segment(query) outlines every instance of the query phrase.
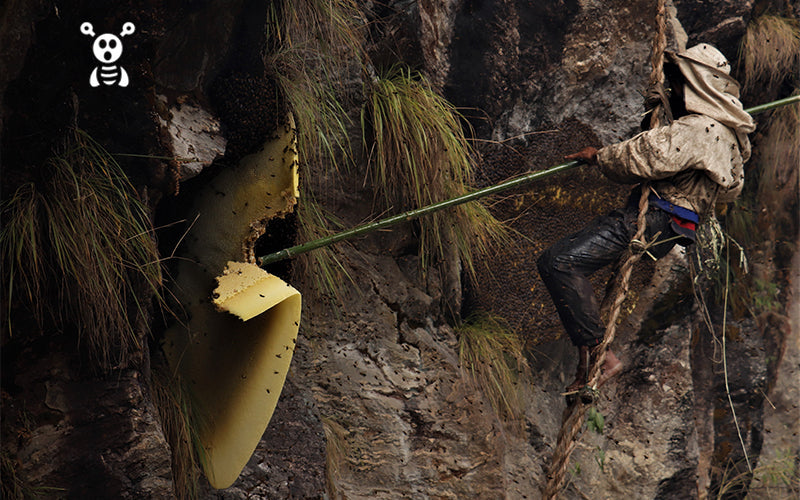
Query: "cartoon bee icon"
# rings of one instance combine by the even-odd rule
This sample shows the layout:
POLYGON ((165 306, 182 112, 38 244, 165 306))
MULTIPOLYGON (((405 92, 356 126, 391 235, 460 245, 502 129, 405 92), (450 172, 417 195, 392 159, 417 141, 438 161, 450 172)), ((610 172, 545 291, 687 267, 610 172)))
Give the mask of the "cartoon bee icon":
MULTIPOLYGON (((135 27, 133 23, 125 22, 119 37, 110 33, 101 34, 95 38, 92 48, 95 58, 101 63, 100 67, 95 67, 90 76, 90 85, 97 88, 102 83, 107 86, 118 85, 122 87, 127 87, 129 83, 129 76, 123 67, 113 64, 121 57, 123 48, 120 38, 134 33, 135 27)), ((94 37, 96 36, 91 23, 85 22, 80 25, 81 33, 94 37)))

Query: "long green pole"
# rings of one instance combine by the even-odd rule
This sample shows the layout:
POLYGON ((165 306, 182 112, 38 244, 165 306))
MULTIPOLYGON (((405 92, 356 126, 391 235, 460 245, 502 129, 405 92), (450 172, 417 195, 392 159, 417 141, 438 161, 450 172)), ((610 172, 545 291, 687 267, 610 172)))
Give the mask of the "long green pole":
POLYGON ((757 114, 780 107, 795 103, 800 103, 800 95, 796 95, 794 96, 788 97, 746 109, 745 111, 751 115, 757 114))
MULTIPOLYGON (((288 248, 263 256, 259 257, 260 265, 263 266, 326 246, 357 236, 388 227, 399 223, 416 219, 425 215, 515 188, 570 170, 580 165, 580 161, 569 161, 541 171, 530 172, 513 179, 460 196, 373 222, 364 224, 342 232, 288 248)), ((800 94, 754 107, 744 110, 749 114, 753 115, 779 107, 800 102, 800 94)))
POLYGON ((259 258, 262 266, 360 235, 384 228, 402 222, 412 220, 437 211, 452 207, 488 196, 566 171, 580 165, 579 161, 569 161, 546 170, 528 173, 513 179, 454 198, 392 216, 375 222, 367 223, 345 231, 282 250, 259 258))

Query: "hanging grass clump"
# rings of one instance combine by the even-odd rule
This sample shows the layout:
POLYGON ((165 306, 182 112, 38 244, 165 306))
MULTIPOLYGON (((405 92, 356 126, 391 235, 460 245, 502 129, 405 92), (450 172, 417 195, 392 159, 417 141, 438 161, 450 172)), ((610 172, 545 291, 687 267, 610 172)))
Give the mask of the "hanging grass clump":
POLYGON ((204 458, 198 455, 204 449, 199 441, 197 417, 192 407, 192 398, 180 377, 175 375, 164 364, 157 364, 152 372, 150 388, 151 388, 155 405, 159 413, 161 426, 165 437, 171 448, 171 457, 175 496, 180 500, 191 500, 199 498, 200 470, 200 462, 204 458))
MULTIPOLYGON (((319 296, 329 301, 335 307, 340 299, 340 292, 346 280, 353 282, 344 265, 331 247, 325 247, 304 255, 299 260, 300 265, 298 271, 300 276, 310 276, 313 281, 314 289, 319 296)), ((299 237, 301 241, 312 241, 335 234, 331 226, 341 230, 342 224, 326 211, 316 200, 313 193, 306 187, 302 192, 301 201, 298 205, 297 210, 299 226, 299 237)))
MULTIPOLYGON (((348 128, 352 123, 342 102, 349 102, 350 97, 341 82, 360 69, 360 63, 365 57, 363 50, 365 20, 362 12, 353 0, 302 0, 271 3, 267 25, 268 46, 264 58, 267 71, 273 73, 279 89, 295 119, 298 151, 302 167, 301 175, 314 176, 318 179, 332 179, 341 169, 347 169, 352 162, 348 128)), ((335 300, 347 275, 341 263, 330 248, 299 258, 298 272, 314 278, 314 291, 320 296, 335 300)), ((317 200, 309 182, 303 182, 300 187, 301 193, 297 208, 298 218, 298 236, 301 241, 310 241, 330 234, 335 223, 317 200)))
POLYGON ((800 24, 797 19, 786 18, 772 15, 763 15, 751 21, 742 40, 739 58, 739 68, 744 73, 743 87, 747 89, 753 89, 759 86, 769 88, 781 83, 785 78, 797 75, 797 69, 800 62, 800 24))
MULTIPOLYGON (((743 74, 744 87, 751 90, 779 89, 788 83, 794 90, 793 95, 800 94, 800 26, 799 20, 771 15, 763 15, 750 22, 741 44, 740 55, 740 70, 743 74)), ((756 199, 763 201, 773 213, 792 212, 783 210, 796 201, 797 195, 798 174, 796 166, 800 163, 800 141, 798 136, 800 128, 800 109, 796 106, 789 106, 772 112, 766 126, 760 124, 764 138, 758 147, 762 152, 757 169, 749 168, 758 172, 756 199)))
MULTIPOLYGON (((436 202, 466 194, 473 180, 473 151, 465 137, 460 114, 448 101, 436 93, 424 77, 398 66, 393 66, 384 74, 375 78, 369 85, 367 102, 362 110, 361 124, 369 157, 369 172, 376 186, 388 205, 396 210, 404 210, 426 206, 436 202)), ((484 254, 489 250, 491 243, 504 240, 506 231, 483 204, 477 202, 461 205, 451 210, 436 213, 420 221, 420 244, 424 268, 433 258, 445 259, 450 249, 454 248, 468 273, 474 277, 474 253, 484 254)))
MULTIPOLYGON (((4 226, 0 239, 7 277, 9 305, 17 299, 31 309, 42 326, 46 317, 59 330, 66 330, 69 324, 77 327, 80 341, 103 369, 122 363, 142 347, 134 324, 154 294, 158 298, 161 281, 160 263, 146 208, 137 198, 135 190, 117 163, 104 149, 83 131, 76 130, 72 133, 62 151, 51 158, 43 168, 42 182, 22 184, 2 208, 4 226)), ((14 318, 9 310, 9 332, 13 336, 14 318)))
POLYGON ((347 97, 342 81, 355 70, 360 70, 359 62, 363 59, 364 24, 363 14, 353 0, 299 0, 273 3, 270 8, 267 29, 271 47, 264 59, 268 70, 273 72, 297 124, 299 150, 305 164, 313 163, 337 168, 343 158, 347 164, 350 159, 349 142, 347 132, 350 120, 342 104, 347 97))
POLYGON ((456 329, 459 340, 459 359, 462 370, 467 379, 483 392, 496 414, 512 428, 524 421, 525 404, 520 389, 520 382, 525 383, 530 377, 530 369, 524 354, 524 344, 517 334, 510 330, 502 319, 486 313, 475 313, 468 318, 456 329))

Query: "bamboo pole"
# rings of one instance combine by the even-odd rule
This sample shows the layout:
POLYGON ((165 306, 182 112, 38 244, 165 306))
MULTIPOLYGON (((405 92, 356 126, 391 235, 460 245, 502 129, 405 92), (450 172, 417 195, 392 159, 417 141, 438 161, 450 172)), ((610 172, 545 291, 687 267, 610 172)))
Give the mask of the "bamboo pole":
POLYGON ((800 95, 792 96, 767 103, 746 109, 745 111, 751 115, 759 114, 766 111, 791 104, 796 103, 800 103, 800 95))
POLYGON ((377 221, 365 224, 342 232, 288 248, 259 258, 262 266, 300 254, 336 243, 340 241, 374 231, 403 222, 413 220, 425 215, 502 192, 513 188, 522 186, 571 169, 579 165, 579 161, 571 161, 553 167, 546 170, 526 173, 519 177, 454 198, 409 211, 377 221))
MULTIPOLYGON (((263 266, 364 234, 391 226, 406 221, 410 221, 429 214, 511 189, 523 186, 572 169, 580 165, 580 161, 569 161, 541 171, 529 172, 513 179, 457 197, 399 214, 377 221, 364 224, 342 232, 281 250, 264 256, 258 257, 260 265, 263 266)), ((747 113, 753 115, 791 104, 800 102, 800 94, 746 109, 747 113)))

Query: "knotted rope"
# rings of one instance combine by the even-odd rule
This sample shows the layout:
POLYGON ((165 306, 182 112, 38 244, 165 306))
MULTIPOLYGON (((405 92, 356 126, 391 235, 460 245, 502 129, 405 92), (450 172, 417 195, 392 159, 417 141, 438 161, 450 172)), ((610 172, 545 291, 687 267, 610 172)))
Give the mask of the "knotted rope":
MULTIPOLYGON (((576 439, 583 426, 586 405, 578 396, 573 403, 565 409, 562 419, 562 425, 551 462, 543 495, 544 500, 555 499, 562 486, 571 454, 577 443, 576 439)), ((595 391, 601 375, 601 369, 605 361, 608 346, 615 338, 618 318, 628 291, 632 269, 644 253, 641 248, 636 252, 631 244, 624 259, 618 270, 616 284, 609 293, 613 293, 614 299, 609 310, 604 338, 595 349, 597 356, 591 368, 587 386, 590 390, 595 391)), ((652 68, 649 81, 650 91, 647 96, 655 94, 659 96, 658 102, 652 109, 650 120, 650 128, 660 126, 661 108, 669 110, 668 104, 663 86, 664 76, 663 70, 664 52, 666 48, 666 19, 665 0, 657 0, 656 29, 651 51, 651 60, 652 68)), ((645 182, 642 186, 637 223, 637 231, 632 241, 643 242, 646 225, 646 215, 648 208, 649 187, 645 182)), ((667 111, 667 117, 671 122, 671 114, 667 111)))

